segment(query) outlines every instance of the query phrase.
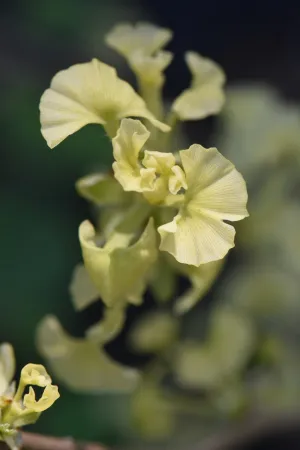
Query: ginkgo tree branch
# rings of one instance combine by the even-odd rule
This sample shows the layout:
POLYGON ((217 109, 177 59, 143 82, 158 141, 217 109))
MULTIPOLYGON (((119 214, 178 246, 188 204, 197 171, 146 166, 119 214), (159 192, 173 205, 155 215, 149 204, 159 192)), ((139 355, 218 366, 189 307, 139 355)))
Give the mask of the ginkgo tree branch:
MULTIPOLYGON (((106 447, 98 443, 91 442, 77 441, 70 437, 56 437, 50 436, 34 433, 26 432, 22 432, 22 449, 27 450, 108 450, 106 447)), ((3 441, 0 445, 0 450, 9 449, 3 441)))
MULTIPOLYGON (((233 426, 223 432, 219 432, 195 446, 191 450, 239 450, 248 445, 268 436, 277 436, 298 430, 300 434, 300 411, 287 414, 280 414, 272 416, 256 418, 238 426, 233 426)), ((27 450, 109 450, 108 448, 99 443, 82 441, 77 441, 70 437, 55 437, 39 434, 27 432, 22 432, 22 449, 27 450)), ((0 445, 0 450, 8 450, 6 445, 3 441, 0 445)))

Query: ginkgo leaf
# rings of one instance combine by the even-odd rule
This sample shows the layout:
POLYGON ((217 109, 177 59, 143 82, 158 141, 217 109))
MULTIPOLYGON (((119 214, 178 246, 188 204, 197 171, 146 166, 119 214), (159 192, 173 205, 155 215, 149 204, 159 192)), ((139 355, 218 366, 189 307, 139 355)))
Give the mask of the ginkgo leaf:
POLYGON ((225 80, 225 75, 223 71, 217 63, 194 52, 186 52, 185 59, 187 64, 192 75, 192 79, 191 86, 180 94, 173 103, 172 108, 177 117, 181 120, 199 120, 211 115, 219 113, 224 104, 225 98, 223 87, 225 80))
POLYGON ((91 62, 79 64, 73 66, 56 74, 51 82, 50 88, 45 91, 41 98, 40 109, 41 131, 50 148, 55 147, 67 137, 80 129, 87 124, 94 123, 108 126, 112 123, 117 130, 120 119, 126 117, 141 117, 146 119, 163 131, 169 131, 169 127, 156 119, 146 106, 144 101, 128 83, 118 78, 116 70, 112 67, 94 58, 91 62))
POLYGON ((151 55, 165 46, 172 37, 172 31, 168 29, 159 27, 150 23, 144 22, 137 22, 135 26, 134 26, 129 23, 121 23, 114 27, 106 36, 106 44, 117 51, 125 57, 129 58, 134 54, 140 52, 145 55, 151 55))
POLYGON ((224 220, 235 221, 245 218, 248 214, 246 207, 247 199, 247 192, 244 180, 240 173, 235 169, 234 165, 220 154, 217 149, 213 148, 206 149, 198 144, 194 144, 187 150, 181 150, 180 155, 186 178, 187 188, 184 203, 172 221, 158 228, 161 238, 160 250, 166 251, 172 254, 178 262, 196 266, 221 259, 227 254, 228 250, 234 246, 235 231, 233 227, 224 222, 224 220))
POLYGON ((64 331, 58 321, 54 316, 46 316, 39 325, 37 335, 37 341, 38 347, 41 353, 46 359, 54 374, 70 388, 76 391, 95 393, 105 391, 116 391, 123 392, 130 391, 135 388, 138 382, 139 376, 138 371, 122 366, 114 361, 94 342, 84 339, 73 338, 64 331))
POLYGON ((79 235, 85 266, 90 278, 96 287, 103 302, 110 307, 119 304, 124 304, 128 301, 134 303, 138 303, 142 300, 142 295, 146 287, 146 281, 157 255, 156 232, 151 218, 140 238, 135 243, 131 244, 132 236, 125 233, 119 233, 112 237, 111 242, 118 240, 118 245, 110 246, 109 240, 103 248, 97 246, 95 242, 95 229, 89 221, 86 221, 81 224, 79 230, 79 235))

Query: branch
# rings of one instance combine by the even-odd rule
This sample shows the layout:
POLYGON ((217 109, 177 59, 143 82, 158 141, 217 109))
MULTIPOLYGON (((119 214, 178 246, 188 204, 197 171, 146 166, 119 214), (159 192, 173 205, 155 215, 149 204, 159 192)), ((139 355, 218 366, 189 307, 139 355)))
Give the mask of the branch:
POLYGON ((29 450, 108 450, 100 444, 91 442, 80 442, 76 441, 70 437, 55 437, 26 432, 22 432, 23 448, 29 450))
MULTIPOLYGON (((268 417, 258 417, 257 419, 249 420, 246 423, 234 426, 203 441, 194 448, 194 450, 239 450, 243 447, 258 441, 263 438, 270 436, 274 437, 300 429, 300 411, 289 414, 281 414, 268 417)), ((110 450, 99 443, 75 441, 72 437, 55 437, 26 432, 22 432, 23 450, 110 450)), ((7 450, 7 446, 3 443, 0 443, 0 450, 7 450)))
MULTIPOLYGON (((108 448, 98 443, 93 442, 77 441, 70 437, 56 437, 27 432, 22 432, 22 450, 109 450, 108 448)), ((6 443, 0 440, 0 450, 9 450, 9 449, 6 443)))

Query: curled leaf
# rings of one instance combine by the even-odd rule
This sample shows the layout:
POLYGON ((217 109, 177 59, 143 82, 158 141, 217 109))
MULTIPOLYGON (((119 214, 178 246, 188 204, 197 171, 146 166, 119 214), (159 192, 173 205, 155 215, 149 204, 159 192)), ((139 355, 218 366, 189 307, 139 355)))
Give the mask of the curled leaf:
POLYGON ((95 230, 91 223, 86 221, 81 224, 79 231, 79 235, 85 267, 92 281, 95 285, 104 303, 109 307, 119 304, 123 304, 127 301, 134 303, 139 303, 146 286, 146 280, 149 275, 152 266, 157 256, 156 239, 156 234, 152 219, 150 219, 144 231, 138 240, 134 243, 130 245, 132 236, 120 233, 112 237, 111 246, 110 241, 102 248, 96 246, 95 239, 95 230))
POLYGON ((51 385, 51 384, 46 386, 44 390, 42 395, 39 400, 36 400, 34 389, 30 385, 29 393, 25 395, 23 401, 25 408, 31 411, 39 413, 47 409, 52 406, 55 401, 60 397, 57 386, 51 385))
POLYGON ((82 392, 91 392, 116 391, 123 392, 130 391, 135 388, 138 382, 139 376, 138 371, 124 367, 114 361, 94 342, 84 339, 73 338, 64 331, 56 318, 52 316, 48 316, 39 324, 37 335, 37 341, 38 347, 41 353, 46 359, 54 374, 71 389, 82 392))
POLYGON ((23 367, 22 371, 21 372, 21 382, 25 385, 34 385, 42 387, 45 387, 51 384, 52 381, 48 373, 43 365, 30 363, 23 367))
POLYGON ((180 120, 197 120, 202 119, 210 115, 219 113, 224 103, 225 99, 223 89, 223 85, 225 81, 225 76, 223 71, 216 63, 209 59, 203 57, 195 52, 187 52, 185 58, 187 64, 192 74, 192 80, 191 87, 182 92, 175 100, 172 106, 173 110, 180 120))

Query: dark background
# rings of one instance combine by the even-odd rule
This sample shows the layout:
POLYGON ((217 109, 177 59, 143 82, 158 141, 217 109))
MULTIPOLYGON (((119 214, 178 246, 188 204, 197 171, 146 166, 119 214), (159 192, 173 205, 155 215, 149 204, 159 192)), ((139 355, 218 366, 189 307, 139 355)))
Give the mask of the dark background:
MULTIPOLYGON (((174 30, 174 38, 169 47, 177 57, 167 72, 168 84, 165 92, 167 97, 174 97, 188 84, 189 74, 183 63, 183 53, 187 50, 195 50, 219 62, 224 68, 228 78, 229 85, 238 81, 264 81, 276 87, 285 95, 295 100, 300 100, 300 4, 296 1, 235 1, 213 0, 209 2, 153 0, 149 1, 43 0, 1 1, 0 79, 1 83, 0 132, 1 138, 0 189, 1 264, 0 281, 1 316, 0 339, 14 344, 19 365, 40 360, 35 350, 34 338, 36 324, 47 312, 56 314, 68 330, 76 335, 80 335, 91 318, 73 311, 68 292, 68 286, 73 266, 81 260, 77 232, 79 223, 89 216, 89 206, 75 194, 74 184, 75 180, 97 166, 108 166, 111 160, 109 144, 99 127, 89 126, 67 140, 53 151, 48 148, 40 133, 38 105, 41 94, 48 86, 53 75, 59 70, 95 57, 116 65, 121 76, 132 81, 132 77, 122 61, 103 45, 103 35, 119 20, 148 20, 174 30)), ((126 414, 121 412, 119 420, 115 420, 116 412, 126 411, 126 402, 111 396, 92 397, 71 394, 62 388, 62 398, 55 407, 45 414, 35 428, 44 432, 112 442, 122 442, 127 433, 126 414)), ((207 128, 213 126, 213 120, 209 119, 199 126, 191 125, 187 127, 198 142, 205 143, 207 128)))

